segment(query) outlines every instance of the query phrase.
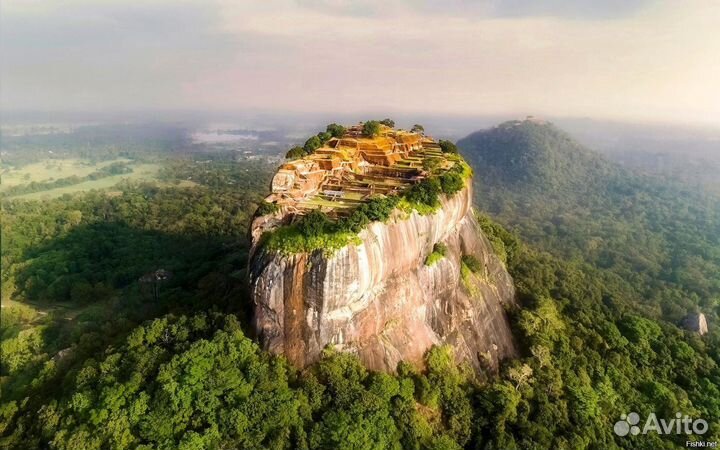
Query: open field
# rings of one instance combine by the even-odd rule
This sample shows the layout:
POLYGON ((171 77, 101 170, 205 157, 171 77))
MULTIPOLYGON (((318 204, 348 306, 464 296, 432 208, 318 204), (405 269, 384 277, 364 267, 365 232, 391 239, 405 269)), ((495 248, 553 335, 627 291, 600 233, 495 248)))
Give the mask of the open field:
MULTIPOLYGON (((161 166, 153 163, 140 163, 132 166, 134 172, 127 174, 122 174, 105 177, 97 180, 87 181, 72 185, 48 190, 15 196, 10 198, 17 199, 34 200, 46 198, 53 198, 61 196, 65 194, 96 189, 102 189, 109 188, 124 180, 140 181, 141 180, 154 180, 161 166)), ((93 168, 91 172, 102 166, 98 166, 93 168)), ((72 174, 66 175, 71 176, 72 174)))
POLYGON ((34 316, 33 323, 38 321, 42 316, 46 316, 51 313, 56 314, 61 320, 71 320, 86 308, 86 306, 78 306, 73 304, 57 303, 50 303, 44 304, 36 302, 11 300, 13 299, 3 299, 1 307, 4 309, 7 308, 18 308, 25 309, 28 313, 30 315, 34 316))
POLYGON ((2 172, 2 185, 0 189, 35 182, 42 182, 74 176, 83 177, 88 175, 103 167, 119 162, 130 163, 132 160, 122 158, 94 163, 87 160, 75 158, 68 159, 49 159, 24 166, 20 168, 9 168, 2 172))

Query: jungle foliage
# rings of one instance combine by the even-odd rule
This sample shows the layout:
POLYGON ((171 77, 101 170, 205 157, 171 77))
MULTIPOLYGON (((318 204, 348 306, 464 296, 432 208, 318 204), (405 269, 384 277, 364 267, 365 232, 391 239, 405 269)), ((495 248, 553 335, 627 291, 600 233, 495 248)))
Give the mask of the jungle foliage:
MULTIPOLYGON (((3 206, 3 294, 12 293, 15 301, 2 309, 2 402, 0 406, 0 447, 12 449, 331 449, 670 449, 684 447, 686 440, 720 441, 720 338, 717 331, 717 207, 713 200, 654 180, 623 173, 593 157, 552 155, 570 141, 550 128, 530 133, 493 133, 460 146, 482 176, 476 180, 477 200, 514 233, 487 216, 479 216, 480 226, 514 278, 519 306, 509 311, 520 356, 503 363, 498 374, 474 371, 456 362, 449 347, 436 347, 427 352, 423 371, 402 362, 393 375, 370 372, 354 356, 328 349, 317 364, 298 372, 282 358, 263 353, 250 337, 244 308, 249 302, 241 280, 248 253, 244 235, 252 210, 262 200, 271 171, 260 170, 243 177, 246 168, 220 164, 199 168, 189 161, 170 168, 181 180, 193 173, 202 184, 194 188, 125 185, 121 195, 94 192, 45 201, 6 201, 3 206), (676 412, 707 420, 711 429, 702 436, 648 434, 617 437, 612 425, 629 411, 672 419, 676 412), (708 315, 712 331, 704 337, 679 329, 674 319, 699 306, 708 315), (143 293, 137 277, 162 266, 174 273, 156 299, 143 293), (57 303, 81 309, 56 321, 34 309, 57 303), (529 144, 535 150, 502 155, 498 151, 529 144), (73 287, 85 280, 88 288, 73 295, 73 287), (578 157, 584 164, 565 166, 567 160, 578 157)), ((371 201, 356 221, 381 220, 402 202, 381 198, 371 201)), ((314 216, 306 225, 309 234, 327 226, 326 217, 314 216)))

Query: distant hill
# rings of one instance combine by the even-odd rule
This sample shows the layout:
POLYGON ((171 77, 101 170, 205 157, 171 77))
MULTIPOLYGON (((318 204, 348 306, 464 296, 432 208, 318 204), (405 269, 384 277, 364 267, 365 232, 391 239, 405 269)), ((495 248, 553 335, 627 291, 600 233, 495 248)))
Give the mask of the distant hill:
POLYGON ((587 150, 560 129, 549 123, 526 120, 506 122, 490 129, 476 132, 459 141, 458 145, 470 156, 484 174, 509 185, 550 188, 554 189, 580 186, 590 181, 596 182, 599 176, 606 175, 612 170, 609 163, 597 154, 587 150))
POLYGON ((540 248, 563 258, 588 263, 626 281, 629 292, 652 313, 676 321, 696 308, 711 310, 717 318, 720 291, 720 204, 716 198, 658 178, 641 175, 612 162, 584 147, 566 133, 550 123, 526 120, 506 122, 498 126, 473 133, 457 142, 460 149, 475 170, 475 201, 481 208, 540 248))

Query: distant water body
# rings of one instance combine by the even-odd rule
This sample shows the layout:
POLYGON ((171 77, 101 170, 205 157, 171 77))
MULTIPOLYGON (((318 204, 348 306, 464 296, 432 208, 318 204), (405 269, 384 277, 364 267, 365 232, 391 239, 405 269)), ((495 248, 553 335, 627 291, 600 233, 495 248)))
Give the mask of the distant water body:
POLYGON ((216 130, 214 131, 210 131, 196 132, 191 135, 193 142, 202 143, 225 143, 259 139, 258 135, 247 133, 237 133, 233 131, 216 130))

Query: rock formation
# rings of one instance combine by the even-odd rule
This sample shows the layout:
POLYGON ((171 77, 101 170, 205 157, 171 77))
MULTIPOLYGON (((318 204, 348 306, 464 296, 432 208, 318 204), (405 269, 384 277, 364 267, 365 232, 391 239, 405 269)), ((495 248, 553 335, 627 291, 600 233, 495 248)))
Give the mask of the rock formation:
POLYGON ((251 232, 253 243, 249 272, 250 287, 255 310, 254 324, 263 347, 275 353, 284 354, 296 366, 305 367, 318 359, 324 347, 331 345, 338 349, 356 353, 368 368, 392 372, 401 360, 420 366, 426 351, 434 344, 451 344, 458 359, 467 361, 477 368, 497 368, 499 360, 515 354, 514 342, 504 308, 515 303, 515 293, 512 280, 476 221, 472 207, 472 194, 469 186, 449 197, 441 196, 441 207, 433 214, 423 215, 396 210, 388 223, 375 222, 359 233, 359 245, 350 244, 331 254, 318 250, 311 253, 286 254, 270 251, 259 244, 262 232, 282 220, 282 214, 260 216, 253 222, 251 232), (472 255, 482 263, 482 269, 473 274, 460 268, 463 255, 472 255), (438 241, 447 245, 446 256, 429 266, 424 263, 438 241))
POLYGON ((692 313, 694 314, 689 314, 684 318, 682 322, 682 326, 686 329, 697 333, 700 335, 705 335, 708 331, 708 327, 706 318, 703 313, 692 313))

